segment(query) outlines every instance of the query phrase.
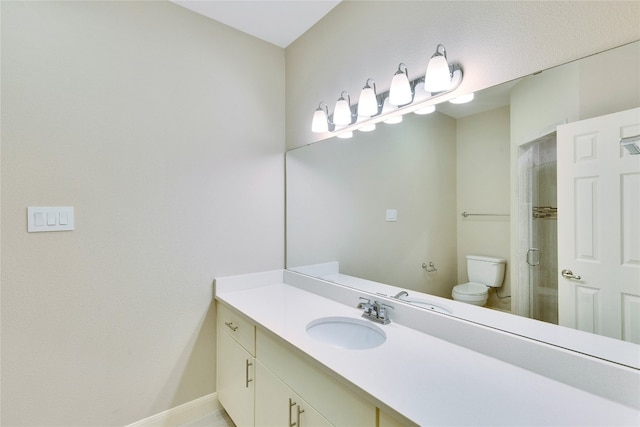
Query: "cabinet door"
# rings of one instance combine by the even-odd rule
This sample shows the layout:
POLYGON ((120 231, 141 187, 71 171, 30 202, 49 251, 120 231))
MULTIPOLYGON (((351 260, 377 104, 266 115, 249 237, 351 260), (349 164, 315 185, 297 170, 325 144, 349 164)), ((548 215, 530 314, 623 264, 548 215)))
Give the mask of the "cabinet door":
POLYGON ((369 427, 376 426, 376 407, 351 390, 342 385, 329 375, 316 364, 304 359, 295 353, 282 341, 277 339, 258 328, 256 338, 256 349, 259 361, 265 365, 273 374, 302 396, 333 425, 353 427, 369 427))
POLYGON ((290 389, 259 362, 256 362, 255 412, 256 426, 283 427, 321 427, 332 426, 329 422, 290 389))
POLYGON ((255 361, 252 356, 224 331, 218 329, 217 338, 217 387, 218 399, 236 425, 239 427, 254 426, 254 367, 255 361))

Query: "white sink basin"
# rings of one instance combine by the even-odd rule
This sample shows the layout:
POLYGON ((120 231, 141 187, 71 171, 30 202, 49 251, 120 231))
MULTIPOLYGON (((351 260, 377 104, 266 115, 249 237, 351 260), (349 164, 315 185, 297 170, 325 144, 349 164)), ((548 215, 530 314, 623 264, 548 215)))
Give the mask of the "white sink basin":
POLYGON ((374 324, 370 321, 354 318, 344 317, 327 317, 314 320, 307 325, 306 330, 309 335, 316 340, 339 348, 355 350, 374 348, 384 343, 386 339, 386 335, 382 329, 374 324))

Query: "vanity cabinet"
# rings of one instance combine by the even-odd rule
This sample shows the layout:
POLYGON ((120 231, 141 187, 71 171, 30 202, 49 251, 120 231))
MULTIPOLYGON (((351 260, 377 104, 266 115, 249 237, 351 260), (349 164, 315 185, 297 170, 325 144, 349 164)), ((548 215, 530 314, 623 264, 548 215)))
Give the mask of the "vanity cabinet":
POLYGON ((256 363, 255 408, 256 425, 272 426, 319 427, 328 427, 332 425, 310 405, 259 362, 256 363))
MULTIPOLYGON (((366 400, 355 390, 350 389, 327 371, 320 368, 317 363, 301 352, 295 350, 269 332, 259 328, 256 333, 256 345, 258 362, 268 369, 272 375, 278 378, 290 389, 303 399, 328 421, 331 425, 355 427, 363 426, 372 427, 376 426, 376 406, 366 400)), ((256 409, 256 420, 261 420, 256 409)), ((256 390, 260 390, 259 384, 256 390)), ((261 405, 257 403, 257 408, 261 405)))
POLYGON ((217 326, 217 391, 219 401, 233 420, 239 426, 254 426, 255 359, 255 326, 245 318, 218 303, 217 326))
POLYGON ((377 427, 376 406, 363 398, 359 391, 351 389, 303 353, 290 346, 267 330, 256 326, 247 318, 223 304, 217 303, 217 387, 218 399, 237 426, 322 427, 326 426, 377 427))

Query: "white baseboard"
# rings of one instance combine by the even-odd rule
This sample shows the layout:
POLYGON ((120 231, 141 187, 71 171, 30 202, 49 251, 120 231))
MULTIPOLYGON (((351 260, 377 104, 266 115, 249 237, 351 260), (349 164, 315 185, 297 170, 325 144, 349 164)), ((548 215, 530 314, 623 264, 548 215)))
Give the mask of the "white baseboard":
POLYGON ((213 393, 151 416, 128 425, 127 427, 174 427, 182 425, 198 419, 222 409, 217 397, 217 393, 213 393))

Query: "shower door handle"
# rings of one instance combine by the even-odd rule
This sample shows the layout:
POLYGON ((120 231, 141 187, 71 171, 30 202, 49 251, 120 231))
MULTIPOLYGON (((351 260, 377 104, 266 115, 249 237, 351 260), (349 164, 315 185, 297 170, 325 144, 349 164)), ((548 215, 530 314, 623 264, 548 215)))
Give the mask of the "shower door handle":
POLYGON ((530 260, 530 254, 533 252, 538 252, 539 254, 539 249, 535 248, 529 248, 526 255, 526 261, 529 266, 536 266, 540 265, 539 257, 538 256, 538 260, 536 263, 532 263, 530 260))
POLYGON ((561 274, 564 278, 571 279, 580 280, 581 278, 582 277, 578 275, 574 275, 572 271, 567 269, 563 269, 561 272, 561 274))

